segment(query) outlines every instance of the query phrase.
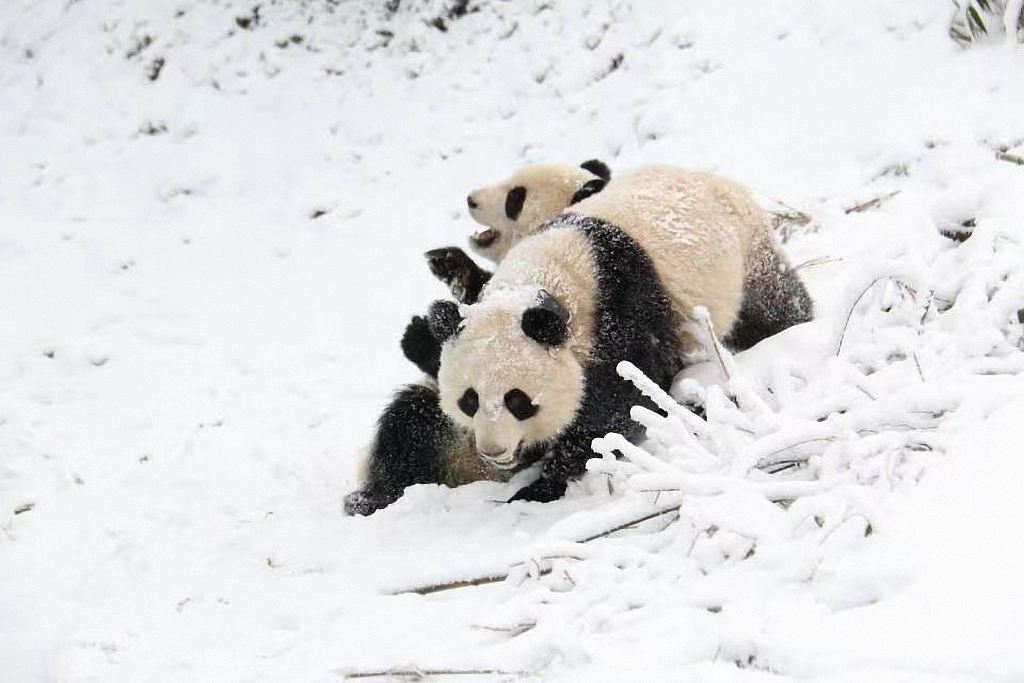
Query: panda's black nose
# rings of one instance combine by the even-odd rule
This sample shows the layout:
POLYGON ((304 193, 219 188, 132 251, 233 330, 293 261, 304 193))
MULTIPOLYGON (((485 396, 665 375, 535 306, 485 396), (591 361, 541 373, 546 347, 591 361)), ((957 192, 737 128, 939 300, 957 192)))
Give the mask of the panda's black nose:
POLYGON ((472 195, 467 196, 467 202, 469 209, 475 209, 479 207, 478 203, 474 200, 472 195))

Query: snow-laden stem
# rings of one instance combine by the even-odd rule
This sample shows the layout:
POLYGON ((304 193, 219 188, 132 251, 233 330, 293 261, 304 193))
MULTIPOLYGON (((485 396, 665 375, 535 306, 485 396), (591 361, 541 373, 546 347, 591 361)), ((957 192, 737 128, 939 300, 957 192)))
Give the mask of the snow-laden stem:
POLYGON ((628 361, 621 361, 616 368, 617 373, 623 378, 633 383, 642 393, 653 401, 661 410, 678 419, 690 430, 698 436, 703 436, 706 432, 706 425, 701 419, 679 404, 665 391, 647 377, 634 365, 628 361))
POLYGON ((847 331, 853 314, 863 297, 870 291, 880 282, 890 280, 905 288, 909 293, 916 294, 916 290, 905 282, 898 276, 891 274, 883 274, 872 278, 868 283, 859 293, 848 307, 845 315, 843 319, 843 324, 838 336, 835 355, 840 355, 847 331))
POLYGON ((773 411, 757 394, 738 370, 732 355, 724 346, 719 339, 707 308, 700 306, 696 306, 693 313, 696 321, 702 332, 705 344, 713 354, 727 381, 728 386, 734 395, 741 408, 757 416, 769 414, 773 411))
POLYGON ((421 681, 427 678, 446 676, 480 676, 484 675, 499 676, 529 676, 533 672, 495 669, 456 669, 450 668, 436 669, 413 667, 370 670, 359 670, 343 669, 335 672, 346 679, 358 679, 389 678, 393 677, 404 678, 414 681, 421 681))

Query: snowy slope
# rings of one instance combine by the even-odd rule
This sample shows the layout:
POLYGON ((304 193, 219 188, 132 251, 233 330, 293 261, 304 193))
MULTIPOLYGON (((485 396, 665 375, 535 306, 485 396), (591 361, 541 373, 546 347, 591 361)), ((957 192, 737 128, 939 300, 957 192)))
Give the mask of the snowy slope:
MULTIPOLYGON (((224 0, 46 2, 10 0, 0 8, 0 401, 0 681, 328 681, 355 671, 402 669, 500 670, 550 681, 1024 681, 1024 609, 1019 415, 1024 408, 1024 356, 1018 310, 1024 307, 1024 169, 995 153, 1024 154, 1024 58, 1003 43, 962 50, 945 35, 951 7, 942 0, 687 2, 471 2, 466 16, 445 18, 446 2, 403 0, 392 13, 383 1, 238 3, 224 0), (502 505, 506 486, 414 487, 398 504, 369 518, 344 518, 341 497, 355 486, 360 453, 391 390, 418 377, 396 346, 407 319, 446 292, 426 271, 422 250, 461 242, 475 228, 463 209, 465 193, 529 160, 581 161, 595 156, 617 169, 655 160, 718 170, 813 218, 786 242, 815 295, 820 318, 734 360, 739 409, 715 390, 680 382, 677 395, 706 392, 710 426, 695 440, 674 421, 626 460, 605 459, 559 503, 502 505), (402 589, 507 574, 501 582, 418 595, 402 589), (962 245, 938 234, 967 220, 977 228, 962 245), (585 540, 652 511, 666 513, 635 528, 585 540)), ((522 675, 439 676, 439 680, 504 680, 522 675)))

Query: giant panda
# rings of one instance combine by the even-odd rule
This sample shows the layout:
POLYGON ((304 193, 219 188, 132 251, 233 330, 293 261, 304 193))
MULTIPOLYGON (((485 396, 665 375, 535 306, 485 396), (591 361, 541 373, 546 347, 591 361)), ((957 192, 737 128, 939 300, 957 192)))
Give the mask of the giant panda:
MULTIPOLYGON (((467 199, 471 216, 487 228, 470 237, 471 250, 497 263, 522 238, 532 233, 542 223, 565 211, 606 219, 632 235, 643 235, 653 221, 672 221, 673 230, 696 241, 683 257, 677 259, 661 245, 649 245, 658 273, 671 284, 677 311, 685 319, 691 318, 693 305, 707 306, 716 329, 728 347, 739 352, 795 324, 810 320, 814 309, 808 291, 776 245, 766 215, 748 191, 739 184, 715 174, 662 165, 643 166, 612 177, 609 168, 600 161, 592 160, 579 167, 563 164, 534 164, 525 166, 504 181, 472 191, 467 199), (717 231, 716 224, 729 227, 717 231), (705 232, 711 239, 699 238, 705 232)), ((478 267, 460 248, 445 248, 426 253, 433 273, 450 285, 457 300, 473 303, 491 274, 478 267)))

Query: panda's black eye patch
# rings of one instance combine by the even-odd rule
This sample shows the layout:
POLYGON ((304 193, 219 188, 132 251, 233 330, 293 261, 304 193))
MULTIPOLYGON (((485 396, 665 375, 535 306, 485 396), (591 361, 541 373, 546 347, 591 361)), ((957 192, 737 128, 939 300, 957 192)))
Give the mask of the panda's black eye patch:
POLYGON ((477 393, 473 388, 469 388, 464 393, 457 403, 460 409, 469 417, 473 417, 477 411, 479 406, 479 398, 477 393))
POLYGON ((538 412, 538 406, 534 405, 528 395, 520 389, 516 388, 511 390, 504 395, 504 402, 506 407, 518 420, 522 421, 528 419, 533 416, 538 412))
POLYGON ((517 220, 522 210, 525 200, 527 192, 526 188, 522 186, 518 186, 511 189, 506 196, 505 211, 508 218, 512 220, 517 220))

